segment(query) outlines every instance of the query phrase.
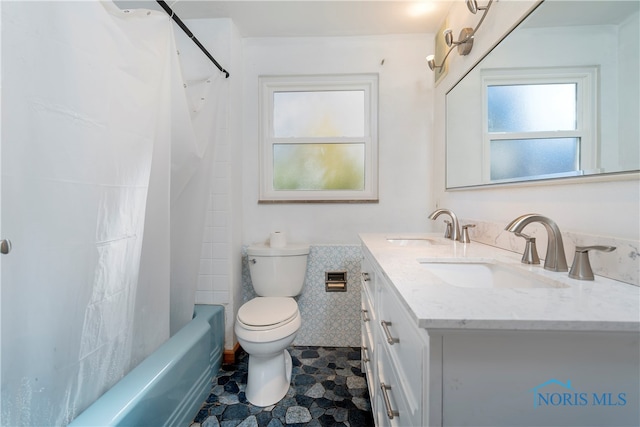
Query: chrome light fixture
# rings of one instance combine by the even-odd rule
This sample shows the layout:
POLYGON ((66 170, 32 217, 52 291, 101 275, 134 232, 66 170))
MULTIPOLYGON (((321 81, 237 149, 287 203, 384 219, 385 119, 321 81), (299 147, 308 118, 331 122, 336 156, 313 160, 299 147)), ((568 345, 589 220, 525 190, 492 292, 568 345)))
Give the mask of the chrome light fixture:
POLYGON ((443 34, 444 34, 445 42, 448 47, 457 46, 458 53, 461 55, 466 55, 470 53, 472 49, 474 38, 473 40, 474 31, 472 28, 466 27, 461 30, 461 31, 458 37, 458 41, 454 41, 452 31, 451 29, 446 29, 443 34))
POLYGON ((449 48, 440 65, 435 64, 435 55, 430 55, 426 58, 430 69, 433 70, 442 68, 447 58, 456 46, 457 50, 460 55, 468 55, 472 50, 475 34, 480 27, 486 16, 492 4, 493 0, 489 0, 486 6, 479 6, 476 0, 466 0, 467 7, 471 13, 476 14, 480 10, 484 11, 482 16, 475 28, 466 27, 462 29, 458 37, 458 41, 454 40, 453 31, 449 28, 444 30, 443 34, 445 43, 449 48))
POLYGON ((449 49, 449 50, 443 59, 441 64, 437 65, 435 62, 435 56, 432 54, 427 56, 426 58, 429 68, 433 71, 436 69, 440 69, 444 66, 446 59, 453 50, 454 49, 449 49))
POLYGON ((476 14, 478 10, 486 10, 490 7, 491 3, 491 1, 489 2, 487 6, 481 7, 478 5, 477 0, 466 0, 466 4, 468 8, 471 13, 476 14))

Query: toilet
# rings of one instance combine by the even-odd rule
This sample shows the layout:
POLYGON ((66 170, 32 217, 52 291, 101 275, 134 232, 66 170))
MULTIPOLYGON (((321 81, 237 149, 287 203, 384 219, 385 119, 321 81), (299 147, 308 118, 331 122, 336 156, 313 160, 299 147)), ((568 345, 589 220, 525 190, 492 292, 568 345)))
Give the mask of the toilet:
POLYGON ((247 248, 250 274, 254 290, 258 296, 241 306, 237 314, 234 330, 240 345, 249 354, 247 386, 245 392, 247 400, 254 405, 262 407, 274 404, 281 400, 287 393, 291 379, 292 365, 291 356, 286 349, 293 341, 301 325, 301 318, 297 303, 293 298, 301 293, 306 272, 309 245, 301 244, 289 244, 277 248, 255 243, 247 248))

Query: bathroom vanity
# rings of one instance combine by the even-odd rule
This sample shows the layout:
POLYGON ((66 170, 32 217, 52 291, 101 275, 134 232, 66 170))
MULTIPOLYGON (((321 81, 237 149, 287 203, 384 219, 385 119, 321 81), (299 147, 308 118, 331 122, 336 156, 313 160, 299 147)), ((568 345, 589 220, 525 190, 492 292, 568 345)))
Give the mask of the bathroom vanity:
POLYGON ((362 268, 362 359, 368 382, 376 426, 565 426, 640 425, 640 287, 596 276, 594 281, 572 280, 564 273, 546 271, 541 267, 521 264, 519 254, 474 242, 465 244, 430 234, 408 235, 361 234, 364 258, 362 268))

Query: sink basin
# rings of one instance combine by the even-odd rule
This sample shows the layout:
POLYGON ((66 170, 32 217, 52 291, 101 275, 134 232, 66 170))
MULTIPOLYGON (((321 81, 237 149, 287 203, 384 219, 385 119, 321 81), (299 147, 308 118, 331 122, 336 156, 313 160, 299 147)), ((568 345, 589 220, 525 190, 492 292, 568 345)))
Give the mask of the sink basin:
POLYGON ((551 279, 537 277, 536 274, 523 271, 497 263, 474 262, 470 263, 432 262, 425 262, 419 261, 424 268, 447 283, 453 286, 469 288, 565 288, 569 286, 551 279))
POLYGON ((413 247, 418 246, 443 245, 447 243, 436 240, 427 238, 418 238, 396 237, 386 238, 387 242, 397 246, 413 247))

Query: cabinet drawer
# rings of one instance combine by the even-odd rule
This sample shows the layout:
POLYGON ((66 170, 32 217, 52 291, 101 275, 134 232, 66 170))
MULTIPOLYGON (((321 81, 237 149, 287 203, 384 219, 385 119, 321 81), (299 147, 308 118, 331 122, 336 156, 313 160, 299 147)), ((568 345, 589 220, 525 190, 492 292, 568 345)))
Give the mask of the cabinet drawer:
POLYGON ((370 327, 377 323, 378 316, 373 303, 373 295, 369 295, 364 289, 361 293, 361 320, 365 323, 370 327))
MULTIPOLYGON (((408 406, 412 409, 421 410, 423 400, 424 368, 427 357, 428 342, 424 334, 416 327, 395 295, 387 286, 379 285, 379 295, 380 313, 377 323, 380 345, 388 352, 391 364, 395 367, 400 381, 399 386, 406 398, 408 406)), ((377 348, 378 352, 382 354, 381 348, 377 348)))
POLYGON ((370 345, 369 347, 373 349, 373 329, 375 326, 375 322, 376 316, 374 311, 369 301, 363 291, 361 299, 361 321, 363 338, 366 334, 367 340, 370 345))
POLYGON ((364 257, 362 261, 361 268, 361 288, 371 301, 372 303, 374 300, 375 291, 376 285, 376 273, 374 268, 371 262, 365 257, 364 257))
POLYGON ((373 366, 372 364, 374 360, 373 358, 374 352, 371 343, 367 334, 363 334, 362 338, 361 357, 362 364, 361 367, 361 371, 366 374, 368 382, 372 382, 374 378, 373 377, 373 366))
POLYGON ((401 427, 418 427, 422 426, 421 413, 421 408, 410 406, 410 397, 405 394, 404 382, 399 377, 397 372, 393 367, 386 349, 381 349, 378 355, 378 382, 376 386, 376 403, 377 411, 374 412, 378 427, 382 426, 401 427))
POLYGON ((375 351, 373 347, 373 343, 370 339, 370 335, 363 331, 362 337, 361 358, 361 371, 365 374, 370 397, 374 395, 374 388, 376 381, 375 368, 375 351))
MULTIPOLYGON (((374 325, 371 319, 372 312, 370 302, 363 290, 361 297, 361 347, 361 371, 366 374, 368 387, 370 396, 374 396, 374 389, 376 381, 375 368, 375 351, 373 333, 373 327, 374 325)), ((372 409, 374 405, 372 400, 372 409)))

